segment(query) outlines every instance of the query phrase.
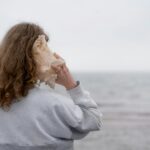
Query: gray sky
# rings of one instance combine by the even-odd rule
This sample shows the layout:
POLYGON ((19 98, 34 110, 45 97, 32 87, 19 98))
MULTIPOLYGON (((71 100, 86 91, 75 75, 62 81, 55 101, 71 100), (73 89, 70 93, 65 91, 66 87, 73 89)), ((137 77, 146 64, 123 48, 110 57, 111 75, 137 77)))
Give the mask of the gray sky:
POLYGON ((66 61, 70 70, 75 71, 128 71, 150 71, 150 1, 148 0, 23 0, 0 0, 0 38, 1 40, 7 30, 16 23, 23 21, 28 21, 37 23, 43 27, 50 36, 49 46, 56 52, 60 54, 66 61))

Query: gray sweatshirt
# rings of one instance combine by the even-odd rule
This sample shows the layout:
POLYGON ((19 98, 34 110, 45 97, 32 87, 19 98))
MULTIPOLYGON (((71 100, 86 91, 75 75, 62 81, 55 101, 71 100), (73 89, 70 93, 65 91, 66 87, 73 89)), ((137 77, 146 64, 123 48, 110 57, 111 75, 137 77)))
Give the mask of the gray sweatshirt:
POLYGON ((43 86, 35 86, 35 88, 31 89, 26 97, 21 98, 19 102, 14 102, 11 108, 8 112, 4 111, 0 108, 0 150, 73 150, 73 141, 76 140, 81 139, 87 135, 91 131, 100 130, 101 126, 101 120, 102 114, 98 108, 97 104, 95 102, 88 91, 84 89, 81 83, 78 86, 72 89, 65 91, 69 94, 68 97, 61 94, 52 89, 51 91, 47 88, 43 88, 43 86))

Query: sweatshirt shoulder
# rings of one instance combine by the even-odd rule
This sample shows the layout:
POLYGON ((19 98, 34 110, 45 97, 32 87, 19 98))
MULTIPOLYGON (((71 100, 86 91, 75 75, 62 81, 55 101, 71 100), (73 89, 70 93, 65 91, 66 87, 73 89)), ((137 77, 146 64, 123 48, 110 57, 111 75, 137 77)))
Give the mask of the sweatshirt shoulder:
POLYGON ((43 87, 35 87, 34 89, 30 90, 29 95, 28 97, 34 101, 34 103, 38 103, 38 105, 46 105, 48 107, 59 105, 61 105, 63 103, 71 103, 70 99, 68 99, 70 98, 55 91, 55 90, 43 87))

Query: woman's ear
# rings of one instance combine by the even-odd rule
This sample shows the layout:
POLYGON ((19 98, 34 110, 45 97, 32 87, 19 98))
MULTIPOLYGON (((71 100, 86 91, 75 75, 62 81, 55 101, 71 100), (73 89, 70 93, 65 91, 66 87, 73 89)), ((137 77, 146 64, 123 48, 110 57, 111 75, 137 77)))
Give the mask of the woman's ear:
POLYGON ((46 46, 47 42, 46 43, 45 35, 39 35, 37 39, 35 41, 33 45, 33 48, 43 48, 41 47, 46 46))

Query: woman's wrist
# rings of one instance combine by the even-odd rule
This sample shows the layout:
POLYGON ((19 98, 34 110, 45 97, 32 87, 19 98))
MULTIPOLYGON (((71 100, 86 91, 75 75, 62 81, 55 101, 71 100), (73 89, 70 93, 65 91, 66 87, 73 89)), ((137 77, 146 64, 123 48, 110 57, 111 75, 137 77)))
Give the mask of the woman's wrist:
POLYGON ((74 88, 79 85, 80 82, 79 81, 75 81, 65 86, 66 90, 70 90, 70 89, 74 88))

